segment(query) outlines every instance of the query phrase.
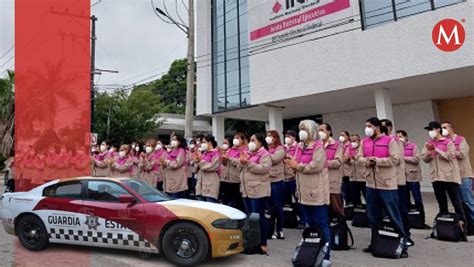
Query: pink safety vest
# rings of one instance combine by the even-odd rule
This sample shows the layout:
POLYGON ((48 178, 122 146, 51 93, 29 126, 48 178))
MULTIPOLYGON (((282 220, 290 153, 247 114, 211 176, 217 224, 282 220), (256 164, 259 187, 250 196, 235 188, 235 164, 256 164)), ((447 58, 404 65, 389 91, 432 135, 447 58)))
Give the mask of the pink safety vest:
POLYGON ((336 142, 332 144, 329 144, 325 147, 326 157, 328 161, 330 160, 334 160, 336 152, 338 148, 340 143, 338 141, 334 141, 336 142))
POLYGON ((295 144, 288 147, 286 149, 288 155, 293 157, 294 155, 295 157, 298 148, 298 144, 296 142, 295 144))
MULTIPOLYGON (((202 160, 206 161, 208 163, 212 162, 213 158, 215 157, 219 157, 220 155, 218 150, 216 149, 215 149, 211 151, 205 151, 203 154, 202 160)), ((221 173, 221 169, 220 162, 217 171, 217 172, 220 177, 221 173)))
POLYGON ((389 154, 389 146, 390 142, 394 139, 392 136, 381 135, 383 136, 381 136, 375 140, 369 137, 364 138, 363 143, 363 149, 364 157, 365 157, 388 158, 389 154))
POLYGON ((416 147, 416 144, 412 143, 406 143, 404 147, 404 156, 407 157, 413 157, 414 155, 414 151, 416 147))
MULTIPOLYGON (((125 157, 121 159, 119 159, 121 158, 117 159, 116 163, 121 166, 125 165, 125 164, 128 160, 132 160, 130 158, 130 156, 127 156, 125 157)), ((128 172, 129 173, 131 173, 133 168, 132 166, 128 172)))
POLYGON ((269 152, 263 147, 261 147, 257 152, 251 153, 250 154, 249 162, 257 164, 260 163, 260 159, 264 156, 269 155, 269 152))
POLYGON ((435 148, 437 148, 441 150, 442 151, 446 152, 448 149, 448 144, 452 142, 450 139, 446 138, 442 140, 431 140, 428 142, 435 146, 435 148))
POLYGON ((276 147, 269 147, 268 152, 273 155, 277 150, 277 149, 281 147, 285 148, 281 145, 280 145, 276 147))
POLYGON ((241 147, 237 148, 232 147, 232 148, 229 149, 227 153, 228 157, 231 158, 236 159, 240 158, 240 153, 242 152, 246 152, 245 150, 240 148, 241 147))
MULTIPOLYGON (((297 163, 301 163, 306 164, 312 161, 314 151, 319 147, 321 147, 321 143, 318 141, 314 141, 313 145, 310 147, 302 148, 297 150, 296 155, 296 159, 297 163)), ((304 144, 301 144, 301 146, 304 146, 304 144)))
POLYGON ((180 148, 176 149, 170 150, 172 151, 167 154, 167 160, 171 160, 172 161, 177 160, 177 159, 180 154, 184 154, 185 152, 186 151, 182 148, 180 148))
POLYGON ((459 147, 461 143, 464 139, 464 137, 459 135, 456 135, 456 137, 454 141, 455 147, 456 147, 456 151, 459 151, 459 147))

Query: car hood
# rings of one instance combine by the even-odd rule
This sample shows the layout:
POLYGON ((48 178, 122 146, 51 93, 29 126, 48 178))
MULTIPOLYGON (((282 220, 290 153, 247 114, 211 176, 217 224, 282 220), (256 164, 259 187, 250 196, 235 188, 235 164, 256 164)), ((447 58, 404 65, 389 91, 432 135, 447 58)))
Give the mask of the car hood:
MULTIPOLYGON (((187 208, 189 208, 190 213, 192 209, 201 209, 221 214, 227 218, 237 220, 241 220, 246 218, 246 214, 237 209, 221 204, 206 202, 193 200, 183 199, 175 199, 177 200, 172 200, 164 202, 160 202, 159 204, 169 207, 177 206, 187 208)), ((201 215, 205 217, 206 212, 200 213, 192 213, 197 216, 201 215)), ((181 214, 177 214, 178 216, 181 214)))

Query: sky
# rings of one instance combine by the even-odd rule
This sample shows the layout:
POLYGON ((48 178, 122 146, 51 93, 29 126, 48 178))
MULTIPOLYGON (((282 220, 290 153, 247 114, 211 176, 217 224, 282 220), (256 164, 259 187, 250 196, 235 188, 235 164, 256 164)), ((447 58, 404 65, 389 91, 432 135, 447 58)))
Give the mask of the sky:
MULTIPOLYGON (((102 88, 114 87, 109 85, 116 84, 125 86, 158 78, 162 73, 167 71, 171 63, 176 59, 185 58, 187 49, 187 40, 185 34, 173 25, 167 24, 158 19, 153 11, 150 0, 91 0, 91 13, 97 17, 96 28, 97 39, 96 50, 96 68, 102 69, 117 70, 119 74, 106 73, 96 76, 95 82, 102 88)), ((0 76, 4 78, 6 68, 12 69, 14 64, 14 50, 7 52, 14 44, 14 0, 0 0, 0 76)), ((176 2, 178 5, 178 11, 183 19, 187 22, 186 9, 182 3, 188 1, 162 0, 153 0, 155 5, 163 9, 164 2, 170 14, 177 18, 176 11, 176 2)))

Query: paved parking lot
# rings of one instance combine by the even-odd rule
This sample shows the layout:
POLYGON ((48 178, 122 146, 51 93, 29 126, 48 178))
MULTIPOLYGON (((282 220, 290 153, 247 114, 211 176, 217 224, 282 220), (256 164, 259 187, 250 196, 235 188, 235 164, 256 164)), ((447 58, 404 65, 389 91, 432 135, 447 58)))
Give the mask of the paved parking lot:
MULTIPOLYGON (((6 234, 4 230, 0 227, 0 266, 46 266, 51 267, 60 266, 64 267, 83 266, 171 266, 161 256, 155 255, 148 259, 143 259, 135 252, 107 249, 82 247, 62 245, 51 245, 47 250, 39 252, 31 252, 22 248, 16 238, 6 234)), ((333 260, 333 266, 457 266, 474 266, 474 236, 469 243, 464 242, 458 243, 443 242, 431 239, 425 239, 429 234, 430 230, 413 230, 412 235, 416 245, 409 250, 409 258, 399 260, 377 259, 368 254, 362 252, 362 249, 368 245, 370 234, 370 229, 352 228, 355 240, 354 248, 348 251, 337 251, 332 254, 333 260)), ((226 258, 206 261, 204 266, 291 266, 290 260, 294 248, 301 236, 300 230, 285 229, 286 240, 269 240, 269 256, 255 255, 237 255, 226 258)), ((425 193, 424 196, 428 219, 430 224, 436 213, 437 207, 432 193, 425 193)), ((3 193, 3 184, 0 184, 0 189, 3 193)))

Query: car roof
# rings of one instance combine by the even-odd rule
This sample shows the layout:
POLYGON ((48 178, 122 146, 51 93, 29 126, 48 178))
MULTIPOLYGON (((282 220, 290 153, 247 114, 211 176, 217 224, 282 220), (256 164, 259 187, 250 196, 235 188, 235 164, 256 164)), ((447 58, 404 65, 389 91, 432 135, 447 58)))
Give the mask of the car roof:
POLYGON ((126 177, 99 177, 85 176, 83 177, 65 178, 59 179, 58 182, 72 181, 77 180, 101 180, 116 181, 120 181, 129 180, 132 178, 126 177))

